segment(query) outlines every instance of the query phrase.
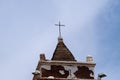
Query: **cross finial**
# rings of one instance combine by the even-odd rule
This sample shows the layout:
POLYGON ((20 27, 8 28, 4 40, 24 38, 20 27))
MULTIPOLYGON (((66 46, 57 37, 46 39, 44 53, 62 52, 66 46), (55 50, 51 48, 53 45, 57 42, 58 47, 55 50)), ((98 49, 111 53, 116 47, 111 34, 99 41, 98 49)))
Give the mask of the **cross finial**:
POLYGON ((60 20, 58 24, 55 24, 55 26, 59 26, 59 38, 61 38, 61 26, 65 26, 66 25, 62 25, 60 22, 60 20))

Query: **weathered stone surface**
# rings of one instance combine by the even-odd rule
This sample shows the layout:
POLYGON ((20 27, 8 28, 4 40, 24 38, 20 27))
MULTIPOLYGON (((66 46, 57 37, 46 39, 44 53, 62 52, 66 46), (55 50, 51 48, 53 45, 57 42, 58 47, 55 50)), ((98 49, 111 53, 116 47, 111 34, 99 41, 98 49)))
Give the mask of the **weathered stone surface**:
POLYGON ((56 65, 52 65, 50 70, 47 70, 43 68, 41 69, 42 73, 42 77, 47 77, 52 76, 56 78, 67 78, 68 74, 69 76, 69 71, 65 70, 64 67, 59 65, 60 66, 56 65), (61 69, 64 73, 62 75, 60 72, 61 69))
POLYGON ((55 50, 53 55, 52 60, 65 61, 76 61, 74 57, 70 51, 66 46, 63 41, 62 42, 58 42, 58 43, 55 50))
POLYGON ((84 79, 94 79, 94 77, 90 76, 91 74, 94 75, 93 71, 91 70, 89 70, 89 68, 85 66, 78 66, 78 71, 75 72, 74 74, 75 74, 77 78, 84 79))

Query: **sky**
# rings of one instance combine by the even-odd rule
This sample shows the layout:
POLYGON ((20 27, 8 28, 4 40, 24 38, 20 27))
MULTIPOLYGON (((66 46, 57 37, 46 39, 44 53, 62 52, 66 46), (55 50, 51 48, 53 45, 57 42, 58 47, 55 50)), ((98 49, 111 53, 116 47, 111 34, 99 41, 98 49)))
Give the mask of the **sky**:
POLYGON ((38 63, 40 53, 45 53, 46 57, 46 58, 50 60, 52 56, 58 41, 58 27, 54 25, 60 21, 62 21, 60 22, 66 26, 61 28, 61 32, 62 30, 62 35, 64 42, 73 54, 77 61, 85 61, 87 55, 92 55, 96 63, 95 72, 95 77, 96 79, 98 73, 104 73, 108 76, 102 79, 105 80, 117 80, 119 79, 120 67, 119 58, 120 60, 120 53, 119 55, 120 49, 120 42, 119 44, 120 38, 120 31, 119 33, 120 27, 120 0, 0 0, 0 80, 32 80, 33 77, 32 72, 34 72, 38 63))

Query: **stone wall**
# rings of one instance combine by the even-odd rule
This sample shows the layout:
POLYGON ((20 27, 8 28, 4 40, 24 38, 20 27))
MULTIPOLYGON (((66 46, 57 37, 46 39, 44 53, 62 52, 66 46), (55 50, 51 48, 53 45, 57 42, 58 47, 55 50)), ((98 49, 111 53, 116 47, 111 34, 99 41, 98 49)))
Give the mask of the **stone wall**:
POLYGON ((47 65, 42 65, 40 71, 41 69, 41 77, 45 77, 50 78, 48 77, 53 78, 59 78, 74 79, 94 79, 94 72, 92 67, 82 66, 76 66, 72 65, 74 66, 70 65, 69 66, 57 65, 49 65, 51 66, 47 65))

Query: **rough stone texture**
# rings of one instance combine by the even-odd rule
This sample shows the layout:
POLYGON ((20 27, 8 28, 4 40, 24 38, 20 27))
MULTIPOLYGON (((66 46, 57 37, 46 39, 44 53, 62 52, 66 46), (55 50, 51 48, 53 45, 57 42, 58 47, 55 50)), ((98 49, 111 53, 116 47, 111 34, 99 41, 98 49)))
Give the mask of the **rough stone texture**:
POLYGON ((75 74, 77 78, 84 79, 94 79, 93 75, 92 77, 91 74, 94 75, 94 74, 92 70, 89 70, 89 68, 85 66, 78 66, 78 71, 75 72, 74 74, 75 74))
POLYGON ((53 60, 55 61, 39 61, 39 66, 38 67, 39 69, 40 65, 69 65, 80 66, 78 65, 83 66, 88 66, 93 67, 97 64, 94 62, 84 62, 70 61, 57 61, 53 60))
POLYGON ((62 40, 60 43, 59 41, 56 47, 55 51, 53 55, 52 60, 65 61, 76 61, 74 57, 70 51, 66 46, 62 40))
POLYGON ((35 78, 32 80, 37 80, 35 79, 39 80, 40 79, 45 80, 42 78, 48 78, 48 79, 49 80, 49 77, 53 76, 52 77, 56 80, 58 79, 59 80, 71 79, 75 80, 84 79, 94 79, 94 74, 93 70, 94 72, 94 67, 96 64, 92 62, 88 63, 89 62, 84 62, 68 61, 39 61, 39 63, 37 67, 37 70, 41 71, 40 72, 40 74, 38 75, 34 75, 35 78))
POLYGON ((72 66, 65 66, 57 65, 53 65, 49 67, 52 67, 50 69, 46 68, 49 66, 44 67, 46 66, 42 67, 41 66, 42 77, 48 77, 52 76, 54 78, 64 78, 69 79, 73 78, 86 79, 94 79, 94 75, 93 71, 91 70, 89 70, 89 68, 85 66, 77 66, 75 67, 74 65, 74 67, 72 66), (75 68, 77 67, 79 69, 77 69, 75 68), (93 76, 91 76, 92 74, 93 76))
POLYGON ((47 77, 52 76, 56 78, 67 78, 68 74, 69 76, 69 71, 65 70, 64 67, 59 65, 60 66, 56 65, 52 65, 51 68, 51 70, 47 70, 43 68, 42 68, 41 72, 42 70, 42 77, 47 77), (58 71, 62 70, 64 73, 62 74, 58 71))

